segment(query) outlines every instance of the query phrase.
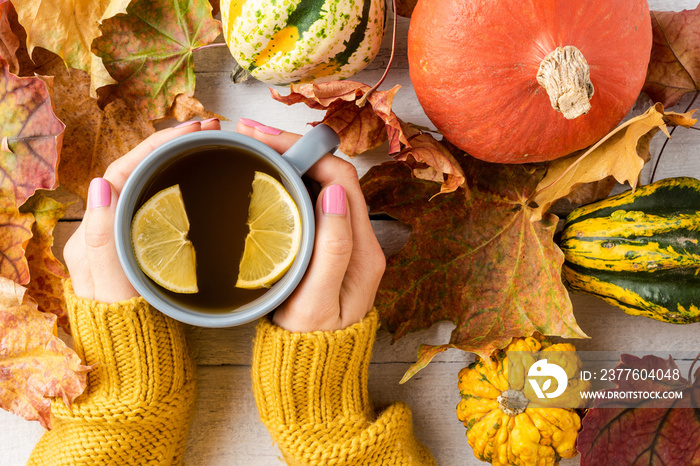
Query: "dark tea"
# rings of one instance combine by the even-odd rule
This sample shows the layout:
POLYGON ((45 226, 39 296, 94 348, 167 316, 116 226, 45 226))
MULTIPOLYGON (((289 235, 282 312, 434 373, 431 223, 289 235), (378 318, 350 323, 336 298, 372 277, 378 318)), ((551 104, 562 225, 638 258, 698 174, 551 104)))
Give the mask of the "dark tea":
POLYGON ((189 237, 196 252, 198 292, 193 294, 180 294, 163 289, 163 293, 182 305, 199 311, 210 312, 229 312, 252 301, 265 293, 265 289, 250 290, 235 287, 239 266, 248 232, 247 219, 253 178, 256 171, 260 171, 280 179, 274 167, 264 159, 244 149, 221 146, 210 146, 183 153, 151 177, 139 199, 136 210, 147 200, 161 190, 179 183, 190 225, 189 237))

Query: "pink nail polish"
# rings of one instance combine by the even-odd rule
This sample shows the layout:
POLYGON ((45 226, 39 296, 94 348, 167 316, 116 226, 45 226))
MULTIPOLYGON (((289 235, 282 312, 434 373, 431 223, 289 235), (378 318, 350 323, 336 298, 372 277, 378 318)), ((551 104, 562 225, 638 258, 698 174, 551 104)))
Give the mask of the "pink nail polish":
POLYGON ((239 121, 244 125, 255 129, 265 134, 274 135, 280 135, 283 131, 276 128, 266 126, 263 124, 256 121, 244 118, 240 118, 239 121))
POLYGON ((198 121, 186 121, 175 126, 174 128, 180 128, 192 125, 198 123, 202 123, 198 121))
POLYGON ((339 185, 331 185, 324 191, 322 203, 322 209, 325 214, 334 215, 346 215, 346 195, 343 186, 339 185))
POLYGON ((215 118, 211 118, 207 119, 201 121, 201 124, 204 124, 216 121, 217 121, 218 123, 219 119, 214 117, 215 118))
POLYGON ((94 178, 89 185, 88 196, 88 208, 91 209, 110 206, 111 202, 111 188, 109 183, 104 178, 94 178))

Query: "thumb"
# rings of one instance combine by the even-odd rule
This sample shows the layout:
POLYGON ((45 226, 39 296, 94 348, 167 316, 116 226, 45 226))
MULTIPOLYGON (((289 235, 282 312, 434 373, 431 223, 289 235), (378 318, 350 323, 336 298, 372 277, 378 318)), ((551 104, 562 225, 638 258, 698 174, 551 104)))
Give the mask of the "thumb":
POLYGON ((110 303, 129 299, 138 295, 123 271, 117 255, 114 234, 114 221, 116 206, 117 194, 113 186, 103 178, 96 178, 91 181, 88 194, 88 205, 83 222, 84 228, 87 264, 91 272, 94 288, 94 300, 110 303))

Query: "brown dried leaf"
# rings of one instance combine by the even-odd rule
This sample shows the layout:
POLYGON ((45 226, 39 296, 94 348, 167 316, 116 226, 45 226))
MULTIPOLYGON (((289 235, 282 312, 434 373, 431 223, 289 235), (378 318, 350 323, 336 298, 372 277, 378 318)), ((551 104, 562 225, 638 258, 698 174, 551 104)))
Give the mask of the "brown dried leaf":
POLYGON ((57 114, 66 125, 66 131, 60 164, 58 169, 62 186, 81 197, 85 201, 90 180, 95 177, 102 176, 110 163, 125 154, 144 139, 155 131, 152 123, 146 120, 144 116, 121 99, 114 100, 102 110, 89 95, 90 78, 85 72, 74 69, 66 69, 61 60, 54 55, 52 60, 47 60, 45 51, 41 59, 46 64, 36 71, 41 74, 54 76, 54 99, 57 114))
POLYGON ((0 0, 0 56, 9 66, 9 70, 16 75, 19 73, 19 62, 16 54, 20 46, 20 42, 12 27, 11 18, 12 14, 16 17, 12 4, 7 0, 0 0))
POLYGON ((340 151, 350 156, 355 156, 377 147, 388 139, 390 154, 398 160, 409 162, 415 177, 441 183, 441 193, 451 192, 464 184, 465 180, 464 174, 458 162, 443 145, 430 135, 402 122, 391 109, 394 98, 400 87, 398 85, 387 91, 373 91, 366 100, 368 104, 361 106, 357 104, 371 88, 363 83, 345 80, 322 83, 291 84, 289 96, 282 96, 274 89, 270 89, 273 98, 288 105, 304 103, 311 108, 326 110, 326 114, 322 122, 334 129, 341 139, 340 151))
POLYGON ((212 15, 215 16, 220 13, 220 1, 218 0, 209 0, 212 8, 212 15))
POLYGON ((370 105, 360 107, 355 103, 371 88, 365 84, 348 80, 330 82, 321 84, 311 83, 290 85, 290 94, 282 97, 275 89, 269 88, 273 98, 288 105, 302 102, 311 108, 327 110, 326 115, 322 122, 334 129, 341 139, 340 151, 350 156, 356 156, 381 145, 387 138, 387 134, 384 128, 385 124, 392 124, 399 125, 390 109, 394 97, 400 86, 396 86, 388 91, 375 91, 368 100, 370 105))
POLYGON ((667 125, 678 125, 690 127, 698 121, 692 118, 693 111, 683 114, 665 112, 662 104, 656 104, 643 114, 627 121, 619 126, 589 149, 550 162, 546 175, 540 182, 531 201, 539 206, 532 210, 533 220, 539 220, 554 202, 567 196, 579 185, 603 180, 611 176, 619 183, 629 183, 634 189, 637 185, 639 174, 650 157, 649 150, 649 142, 660 129, 668 136, 667 125))
POLYGON ((672 107, 687 93, 700 90, 700 6, 692 10, 685 10, 678 12, 668 11, 664 12, 652 11, 651 16, 653 31, 653 42, 646 80, 643 89, 654 101, 662 103, 666 107, 672 107))
POLYGON ((404 17, 411 17, 413 9, 414 9, 418 1, 419 0, 396 0, 396 6, 397 14, 404 17))
POLYGON ((462 189, 429 200, 433 184, 411 178, 409 168, 394 162, 372 168, 362 179, 361 185, 372 212, 383 212, 412 226, 412 233, 406 246, 397 254, 388 258, 386 271, 381 282, 376 301, 384 326, 397 340, 409 332, 428 328, 437 321, 448 320, 456 323, 449 343, 435 346, 421 344, 417 361, 406 374, 404 381, 430 362, 433 356, 449 348, 473 351, 486 359, 495 350, 505 347, 515 337, 539 333, 574 338, 586 337, 575 321, 570 300, 560 277, 564 256, 552 239, 558 218, 550 213, 538 222, 531 222, 527 200, 542 175, 542 170, 535 171, 529 166, 492 164, 465 157, 463 168, 473 192, 470 200, 462 189))
POLYGON ((610 176, 602 180, 595 182, 578 185, 571 193, 563 198, 573 204, 588 204, 602 199, 608 197, 617 183, 614 177, 610 176))
MULTIPOLYGON (((462 185, 466 185, 464 172, 457 160, 442 142, 437 141, 431 134, 423 131, 412 125, 400 121, 401 135, 390 139, 394 141, 399 141, 404 138, 408 141, 404 144, 400 144, 399 152, 393 155, 396 160, 407 162, 412 169, 414 176, 419 179, 441 183, 441 191, 437 194, 443 194, 455 191, 462 185)), ((469 199, 471 191, 465 190, 464 194, 469 199)))
POLYGON ((28 285, 29 293, 37 300, 39 311, 54 313, 58 318, 58 323, 66 332, 70 334, 68 318, 63 293, 63 280, 68 278, 68 274, 64 266, 53 254, 51 249, 54 243, 53 230, 59 220, 65 214, 66 206, 55 200, 48 197, 42 192, 38 192, 22 206, 21 212, 33 215, 34 221, 32 228, 33 235, 27 246, 26 255, 31 279, 28 285))
POLYGON ((35 77, 35 70, 43 65, 43 60, 46 56, 52 59, 56 56, 40 48, 36 48, 33 57, 30 57, 26 46, 27 40, 27 36, 26 32, 18 20, 16 12, 14 8, 10 8, 6 11, 12 32, 18 39, 19 43, 19 47, 15 54, 17 58, 19 66, 19 70, 16 74, 22 77, 35 77))
POLYGON ((201 102, 194 97, 186 94, 179 94, 175 99, 172 106, 170 108, 162 118, 153 122, 155 124, 165 120, 174 119, 181 122, 190 120, 195 117, 199 117, 203 119, 217 118, 221 121, 227 121, 228 119, 215 113, 206 110, 201 102))
POLYGON ((56 315, 40 312, 35 301, 25 294, 25 289, 12 281, 0 277, 0 407, 23 417, 28 420, 39 420, 44 427, 50 428, 50 401, 48 397, 61 397, 68 406, 83 392, 86 386, 86 373, 90 368, 81 364, 79 356, 54 335, 56 315))

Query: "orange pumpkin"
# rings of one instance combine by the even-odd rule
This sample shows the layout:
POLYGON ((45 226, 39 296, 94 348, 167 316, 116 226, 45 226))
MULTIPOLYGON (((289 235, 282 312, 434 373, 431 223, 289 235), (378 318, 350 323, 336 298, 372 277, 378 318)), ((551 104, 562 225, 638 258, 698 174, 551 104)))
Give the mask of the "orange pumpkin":
POLYGON ((408 39, 408 53, 410 76, 418 98, 427 115, 440 132, 459 148, 482 160, 504 163, 522 163, 552 160, 593 144, 615 127, 628 112, 638 97, 645 79, 652 42, 651 20, 647 0, 531 0, 524 2, 505 0, 419 0, 411 18, 408 39))

